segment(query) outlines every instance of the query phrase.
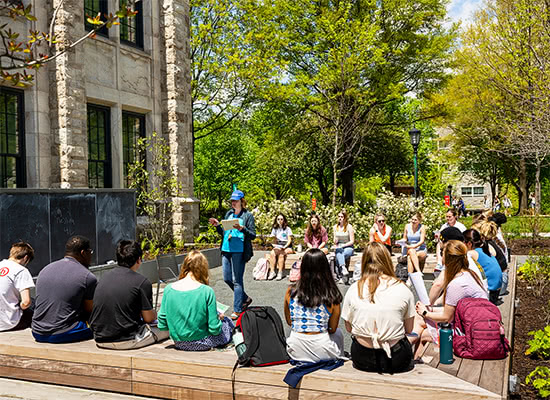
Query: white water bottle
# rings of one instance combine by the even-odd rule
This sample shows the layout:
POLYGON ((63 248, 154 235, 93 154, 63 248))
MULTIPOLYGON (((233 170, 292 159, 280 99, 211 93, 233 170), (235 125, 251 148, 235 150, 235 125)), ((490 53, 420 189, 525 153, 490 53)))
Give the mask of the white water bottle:
POLYGON ((243 336, 242 332, 237 329, 236 329, 234 334, 233 335, 233 342, 235 346, 236 351, 239 357, 243 355, 245 353, 246 349, 246 345, 245 345, 243 336))

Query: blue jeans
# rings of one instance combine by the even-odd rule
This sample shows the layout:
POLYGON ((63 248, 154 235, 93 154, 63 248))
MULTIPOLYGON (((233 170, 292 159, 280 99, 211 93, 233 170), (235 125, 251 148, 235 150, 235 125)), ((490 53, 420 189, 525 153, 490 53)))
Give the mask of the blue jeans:
POLYGON ((223 278, 226 283, 234 292, 234 300, 233 309, 236 314, 242 312, 242 304, 248 297, 244 290, 243 278, 245 267, 245 263, 243 260, 243 253, 230 253, 222 252, 222 268, 223 278))
POLYGON ((32 334, 37 342, 54 343, 69 343, 82 341, 92 339, 93 335, 91 330, 85 322, 79 321, 77 325, 70 330, 66 332, 58 334, 48 335, 42 335, 37 333, 33 331, 32 334))
POLYGON ((508 275, 508 270, 506 270, 502 272, 502 285, 500 290, 500 294, 503 295, 506 293, 508 285, 509 278, 508 275))
POLYGON ((337 264, 340 267, 344 268, 346 263, 346 260, 352 257, 354 253, 354 251, 353 247, 345 247, 343 248, 339 248, 335 249, 335 253, 337 264))

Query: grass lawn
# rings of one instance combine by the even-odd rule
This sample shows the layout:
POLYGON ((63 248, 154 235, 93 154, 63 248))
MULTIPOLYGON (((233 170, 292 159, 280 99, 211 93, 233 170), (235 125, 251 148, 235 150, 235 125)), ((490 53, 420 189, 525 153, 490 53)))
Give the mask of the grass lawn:
MULTIPOLYGON (((540 216, 536 217, 524 216, 512 216, 508 218, 507 222, 502 228, 503 232, 507 234, 531 233, 533 230, 532 226, 536 224, 540 225, 539 232, 550 232, 550 216, 540 216)), ((467 217, 465 218, 460 218, 460 220, 465 226, 469 228, 472 223, 472 217, 467 217)))

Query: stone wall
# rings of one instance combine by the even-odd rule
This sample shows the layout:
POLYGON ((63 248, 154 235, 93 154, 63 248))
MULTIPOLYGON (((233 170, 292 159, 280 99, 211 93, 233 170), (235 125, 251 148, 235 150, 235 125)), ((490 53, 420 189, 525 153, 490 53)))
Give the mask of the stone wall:
MULTIPOLYGON (((25 90, 25 112, 27 179, 27 187, 76 188, 88 188, 87 103, 109 107, 110 111, 112 182, 114 188, 124 187, 122 167, 123 154, 121 115, 126 111, 145 115, 146 132, 149 136, 155 131, 161 133, 170 145, 170 165, 182 189, 178 196, 174 198, 175 210, 173 218, 174 232, 189 241, 198 230, 198 202, 193 193, 193 151, 191 106, 189 22, 189 3, 185 0, 144 0, 143 16, 144 36, 144 48, 140 49, 120 42, 119 27, 115 25, 109 30, 108 37, 91 38, 50 62, 36 74, 35 85, 25 90)), ((83 0, 30 0, 38 21, 22 23, 15 28, 24 36, 29 29, 48 31, 54 8, 58 7, 54 32, 57 37, 56 52, 85 35, 83 0)), ((116 12, 120 0, 108 0, 109 12, 116 12)))

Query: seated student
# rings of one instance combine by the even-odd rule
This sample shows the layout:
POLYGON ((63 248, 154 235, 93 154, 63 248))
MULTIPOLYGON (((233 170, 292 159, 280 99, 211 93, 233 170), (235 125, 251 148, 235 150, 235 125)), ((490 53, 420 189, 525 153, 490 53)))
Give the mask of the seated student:
MULTIPOLYGON (((458 228, 452 227, 448 227, 440 232, 438 247, 440 248, 440 255, 443 256, 443 252, 442 250, 444 245, 451 240, 456 240, 464 242, 464 237, 458 228)), ((437 305, 442 304, 442 298, 440 297, 443 293, 445 277, 444 273, 437 276, 433 283, 429 293, 429 297, 431 305, 437 305)), ((470 254, 468 254, 469 269, 475 272, 482 283, 484 288, 487 289, 487 279, 484 271, 480 264, 473 260, 470 254)), ((441 265, 442 271, 445 271, 445 265, 441 265)))
MULTIPOLYGON (((442 225, 440 229, 435 235, 437 240, 441 232, 447 228, 453 227, 459 229, 461 233, 465 231, 466 227, 462 223, 458 221, 458 212, 454 209, 449 209, 446 213, 446 222, 442 225)), ((441 259, 440 243, 438 240, 436 248, 436 253, 437 263, 433 274, 437 277, 441 271, 442 264, 441 259)))
POLYGON ((88 269, 92 261, 92 251, 89 239, 82 236, 73 236, 66 243, 64 258, 49 264, 39 273, 36 285, 36 303, 31 326, 33 336, 37 342, 62 343, 74 342, 91 339, 93 335, 91 330, 85 322, 93 306, 93 297, 97 282, 96 278, 88 269))
POLYGON ((413 352, 411 344, 406 336, 413 331, 415 310, 413 294, 405 284, 396 278, 390 256, 383 244, 375 242, 367 245, 363 251, 362 262, 362 274, 360 279, 350 287, 345 297, 342 314, 347 331, 352 334, 351 356, 354 368, 370 372, 389 373, 410 371, 413 367, 413 352))
POLYGON ((487 221, 483 221, 472 226, 472 229, 476 229, 481 235, 483 243, 482 249, 485 254, 491 257, 495 257, 502 271, 502 285, 500 291, 501 295, 505 293, 508 285, 508 266, 507 257, 503 250, 504 245, 500 241, 497 236, 498 234, 498 225, 494 222, 489 220, 487 221))
POLYGON ((161 331, 155 326, 148 325, 156 321, 156 313, 152 305, 152 283, 137 271, 141 265, 142 249, 136 241, 123 240, 118 243, 116 250, 116 255, 118 266, 104 274, 97 285, 93 299, 93 307, 90 319, 90 324, 97 346, 103 348, 124 350, 141 348, 168 338, 168 332, 161 331))
MULTIPOLYGON (((469 268, 468 257, 468 249, 464 243, 456 240, 450 240, 444 246, 443 260, 445 267, 445 278, 443 287, 444 293, 443 304, 445 305, 435 310, 426 305, 422 304, 420 301, 416 303, 416 310, 421 319, 429 319, 434 322, 453 322, 455 310, 459 301, 464 298, 488 298, 487 292, 477 274, 469 268)), ((424 343, 434 340, 427 330, 420 329, 421 342, 424 343)), ((420 324, 422 328, 426 327, 425 323, 420 324)), ((421 354, 421 346, 417 354, 421 354)))
POLYGON ((304 236, 304 241, 308 249, 317 248, 321 250, 324 254, 328 254, 330 252, 326 246, 328 242, 328 234, 326 229, 321 224, 319 216, 315 214, 310 216, 306 230, 304 236))
POLYGON ((10 251, 9 258, 0 262, 0 331, 27 329, 31 322, 33 309, 31 306, 32 302, 29 289, 34 287, 34 283, 31 275, 26 266, 34 259, 34 251, 30 244, 23 242, 19 242, 12 245, 10 251))
POLYGON ((283 273, 286 259, 288 254, 293 254, 292 243, 292 232, 288 224, 286 217, 282 214, 278 214, 275 218, 273 222, 271 234, 270 236, 276 238, 276 242, 273 249, 270 253, 269 264, 270 271, 268 276, 268 280, 276 279, 281 281, 283 278, 283 273), (275 273, 276 265, 278 265, 278 274, 275 273))
POLYGON ((408 262, 408 269, 409 273, 418 272, 422 272, 427 254, 427 248, 425 243, 426 231, 425 227, 421 224, 422 216, 420 212, 416 212, 412 217, 410 223, 405 226, 402 240, 406 243, 402 250, 402 255, 407 256, 408 262))
POLYGON ((289 287, 285 295, 284 308, 286 322, 291 326, 291 332, 287 342, 287 352, 293 360, 304 362, 316 362, 324 360, 336 359, 344 357, 344 340, 342 332, 338 327, 340 315, 340 304, 342 300, 342 296, 332 276, 326 255, 320 249, 309 249, 302 258, 300 279, 294 284, 289 287))
POLYGON ((392 254, 391 237, 392 232, 392 228, 387 224, 386 226, 385 217, 382 213, 375 214, 374 223, 369 232, 369 243, 378 242, 384 244, 390 253, 390 255, 392 254))
POLYGON ((348 212, 343 208, 338 214, 338 223, 333 227, 334 239, 334 245, 337 275, 341 276, 341 277, 338 283, 342 283, 349 284, 349 272, 346 266, 347 262, 354 255, 355 231, 354 227, 349 222, 348 212))
POLYGON ((175 349, 189 351, 206 351, 213 348, 227 345, 232 339, 232 331, 234 326, 230 318, 218 313, 216 305, 216 296, 213 289, 209 286, 209 269, 208 262, 204 255, 197 251, 190 251, 181 267, 178 281, 167 286, 164 292, 158 317, 158 329, 163 330, 169 330, 171 337, 175 343, 175 349))
POLYGON ((493 304, 497 304, 502 284, 502 271, 495 257, 486 254, 482 248, 484 245, 480 234, 477 230, 469 229, 464 232, 465 243, 468 248, 469 252, 473 259, 479 263, 483 269, 487 278, 489 294, 489 299, 493 304))

